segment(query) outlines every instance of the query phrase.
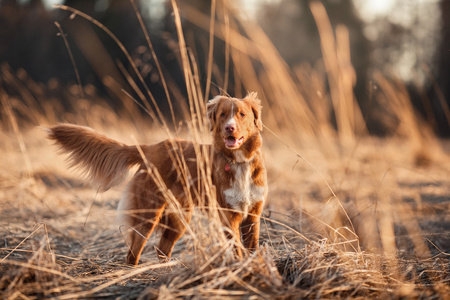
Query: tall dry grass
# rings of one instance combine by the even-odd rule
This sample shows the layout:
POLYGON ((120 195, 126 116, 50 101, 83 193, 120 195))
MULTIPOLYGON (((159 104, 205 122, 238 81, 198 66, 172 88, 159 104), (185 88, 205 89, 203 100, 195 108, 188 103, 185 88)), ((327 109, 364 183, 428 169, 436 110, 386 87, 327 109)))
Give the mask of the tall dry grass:
MULTIPOLYGON (((321 2, 312 2, 311 8, 321 36, 324 71, 307 66, 289 67, 278 54, 275 47, 260 28, 249 20, 241 18, 238 9, 229 1, 212 1, 210 18, 189 5, 171 0, 178 39, 179 60, 184 74, 188 102, 184 117, 175 116, 172 108, 169 119, 155 108, 156 101, 128 52, 107 28, 82 12, 66 6, 57 6, 85 19, 106 32, 116 41, 128 58, 134 74, 144 86, 143 91, 125 74, 149 115, 138 114, 134 99, 126 92, 120 96, 127 105, 117 114, 89 87, 83 87, 84 97, 80 98, 79 86, 68 87, 73 113, 67 113, 63 107, 55 107, 56 101, 44 101, 55 84, 47 87, 34 82, 23 73, 14 74, 7 66, 2 66, 1 109, 2 132, 14 146, 2 145, 2 152, 11 153, 15 144, 19 145, 21 156, 13 161, 3 161, 2 178, 10 177, 2 186, 2 212, 15 207, 30 209, 35 201, 42 204, 40 209, 31 208, 31 215, 45 213, 56 240, 49 238, 47 226, 40 225, 12 247, 2 247, 0 288, 2 296, 7 299, 53 297, 68 299, 122 294, 124 298, 232 297, 281 298, 444 297, 448 292, 449 272, 447 254, 437 245, 443 236, 428 237, 423 231, 420 218, 425 212, 427 198, 412 185, 429 181, 448 198, 448 191, 441 176, 449 162, 440 149, 438 140, 416 114, 403 84, 376 73, 374 77, 378 91, 372 96, 382 107, 381 113, 394 130, 389 140, 369 136, 359 105, 353 93, 356 76, 351 63, 348 29, 341 26, 333 31, 321 2), (91 126, 127 143, 153 142, 164 137, 187 137, 195 143, 200 168, 206 175, 196 188, 202 199, 209 199, 208 208, 196 211, 180 247, 170 262, 161 265, 151 260, 133 269, 120 263, 127 247, 116 227, 104 224, 103 217, 113 218, 115 214, 108 204, 115 201, 95 194, 94 202, 83 200, 86 191, 60 174, 61 168, 45 173, 34 167, 44 154, 35 155, 37 145, 46 151, 52 151, 36 139, 35 131, 28 131, 29 126, 53 124, 61 120, 91 126), (213 66, 214 36, 225 40, 227 60, 233 60, 235 69, 226 71, 218 85, 226 90, 229 72, 234 72, 236 80, 248 91, 257 91, 263 102, 265 150, 271 190, 262 223, 261 249, 239 261, 233 254, 233 241, 225 238, 224 228, 218 221, 214 187, 210 179, 210 158, 200 145, 209 139, 204 102, 210 90, 213 66), (199 68, 183 34, 180 10, 195 24, 210 32, 206 87, 201 86, 199 68), (96 200, 105 206, 105 215, 90 214, 96 200), (433 178, 423 169, 415 170, 417 166, 433 168, 433 178), (71 196, 54 196, 68 190, 71 196), (62 220, 59 214, 73 217, 62 220)), ((178 173, 187 183, 191 180, 182 156, 174 156, 173 161, 178 173)), ((185 213, 177 204, 169 190, 161 183, 170 210, 183 217, 185 213)), ((183 105, 183 97, 170 98, 170 81, 163 81, 169 105, 183 105)), ((157 61, 149 36, 136 8, 153 59, 157 61)), ((4 223, 7 236, 15 229, 4 223)), ((111 88, 120 94, 121 88, 111 83, 111 88)), ((235 96, 243 96, 246 92, 236 89, 235 96)), ((158 172, 152 173, 158 183, 158 172)), ((110 197, 118 199, 115 192, 110 197)))

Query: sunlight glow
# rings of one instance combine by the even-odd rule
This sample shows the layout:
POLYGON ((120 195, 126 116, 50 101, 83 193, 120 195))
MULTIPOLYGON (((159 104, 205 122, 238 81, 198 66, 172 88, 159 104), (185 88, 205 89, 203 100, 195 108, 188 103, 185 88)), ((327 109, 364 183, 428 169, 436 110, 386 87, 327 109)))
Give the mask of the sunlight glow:
POLYGON ((381 15, 387 15, 393 8, 396 1, 392 0, 379 0, 375 1, 361 0, 354 0, 355 5, 359 8, 359 11, 363 19, 370 21, 381 15))

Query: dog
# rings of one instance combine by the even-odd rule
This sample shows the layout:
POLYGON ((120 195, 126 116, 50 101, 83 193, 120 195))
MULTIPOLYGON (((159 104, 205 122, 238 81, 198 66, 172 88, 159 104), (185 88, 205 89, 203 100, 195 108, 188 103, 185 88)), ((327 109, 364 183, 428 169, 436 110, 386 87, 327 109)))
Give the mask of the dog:
POLYGON ((261 132, 263 128, 261 117, 261 104, 256 93, 251 93, 241 99, 224 96, 217 96, 207 102, 206 111, 213 140, 212 145, 197 145, 189 141, 170 139, 151 145, 126 145, 106 137, 87 127, 68 124, 60 124, 48 129, 48 138, 54 141, 60 148, 61 152, 68 153, 71 166, 82 169, 90 181, 98 185, 100 191, 104 191, 123 182, 132 166, 138 166, 138 170, 127 186, 123 197, 120 201, 118 209, 123 214, 122 222, 132 229, 127 236, 129 249, 126 260, 128 264, 137 265, 146 242, 158 224, 163 229, 157 250, 158 256, 162 259, 169 259, 175 244, 183 235, 190 220, 194 205, 208 205, 204 185, 200 184, 205 179, 210 181, 215 188, 215 196, 219 208, 221 221, 228 229, 228 237, 236 239, 236 255, 243 257, 242 249, 252 252, 258 248, 259 241, 260 217, 268 192, 266 171, 263 160, 261 132), (209 158, 209 168, 198 159, 202 155, 209 158), (177 210, 167 209, 170 205, 168 199, 173 199, 177 210))

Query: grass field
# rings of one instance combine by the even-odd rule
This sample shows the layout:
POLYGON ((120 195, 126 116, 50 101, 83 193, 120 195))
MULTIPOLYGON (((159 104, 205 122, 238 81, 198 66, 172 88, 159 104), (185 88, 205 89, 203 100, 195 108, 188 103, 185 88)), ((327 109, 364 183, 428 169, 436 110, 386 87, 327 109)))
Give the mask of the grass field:
MULTIPOLYGON (((108 297, 134 298, 138 296, 208 297, 213 296, 248 297, 252 295, 263 297, 393 297, 445 297, 449 290, 449 260, 448 256, 450 221, 448 215, 450 191, 449 177, 450 159, 445 155, 431 150, 424 166, 417 166, 417 154, 410 151, 406 141, 399 139, 361 138, 352 149, 343 149, 333 142, 290 144, 289 148, 266 131, 264 148, 269 177, 270 192, 264 214, 261 238, 261 251, 241 262, 235 260, 229 247, 209 237, 207 218, 198 211, 192 223, 192 234, 185 235, 177 245, 171 262, 160 265, 153 249, 156 239, 150 240, 140 266, 134 268, 124 265, 127 248, 115 223, 116 208, 123 186, 101 194, 67 169, 65 161, 49 143, 40 129, 30 128, 16 133, 2 130, 1 149, 1 186, 0 221, 2 234, 0 284, 2 297, 6 299, 52 297, 64 298, 108 297), (297 156, 297 150, 312 166, 297 156), (338 198, 334 198, 328 183, 338 198)), ((120 140, 132 142, 130 135, 135 133, 135 126, 126 122, 107 124, 96 129, 120 140)), ((163 138, 165 133, 152 130, 145 141, 151 143, 163 138)))
POLYGON ((450 156, 450 142, 436 138, 414 111, 404 85, 375 73, 373 101, 383 106, 379 115, 392 130, 390 135, 384 138, 369 136, 352 90, 354 82, 345 47, 349 35, 344 27, 330 32, 321 6, 312 5, 312 11, 319 23, 327 73, 307 66, 290 71, 255 25, 245 39, 231 30, 223 37, 230 44, 230 56, 243 67, 235 71, 247 89, 258 91, 263 101, 264 149, 269 181, 269 196, 264 210, 259 251, 238 261, 234 256, 232 244, 224 238, 220 225, 200 210, 196 211, 187 233, 177 244, 171 260, 165 264, 159 262, 153 248, 157 235, 152 236, 137 268, 125 265, 127 246, 115 221, 117 205, 124 185, 100 194, 75 172, 68 169, 65 161, 38 126, 46 126, 62 121, 91 126, 103 134, 126 143, 153 143, 173 135, 197 141, 208 140, 206 126, 201 114, 204 101, 193 62, 189 59, 180 34, 181 61, 185 67, 191 110, 177 130, 158 125, 131 109, 115 111, 84 87, 86 99, 79 99, 76 86, 67 88, 73 96, 71 113, 63 110, 54 102, 40 102, 49 87, 35 83, 25 76, 2 67, 0 162, 0 296, 4 299, 73 298, 169 299, 174 298, 250 298, 254 299, 291 298, 413 298, 446 299, 450 293, 450 156), (258 60, 264 69, 257 75, 251 60, 258 60))

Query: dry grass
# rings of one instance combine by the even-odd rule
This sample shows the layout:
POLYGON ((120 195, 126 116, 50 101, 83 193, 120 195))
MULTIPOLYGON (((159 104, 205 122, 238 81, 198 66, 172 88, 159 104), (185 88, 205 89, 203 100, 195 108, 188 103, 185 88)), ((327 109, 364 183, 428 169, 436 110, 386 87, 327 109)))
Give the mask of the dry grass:
MULTIPOLYGON (((122 187, 100 194, 67 169, 64 161, 35 126, 51 124, 62 120, 92 127, 116 139, 129 143, 152 143, 173 135, 200 141, 209 139, 204 117, 204 96, 195 62, 184 41, 178 9, 173 1, 182 64, 189 96, 184 125, 171 132, 157 111, 150 118, 142 117, 133 105, 124 105, 124 111, 116 113, 88 87, 84 87, 84 99, 79 99, 77 86, 67 88, 74 114, 58 107, 56 101, 43 101, 51 88, 35 83, 22 73, 15 74, 6 67, 1 69, 0 210, 0 297, 7 299, 118 297, 127 299, 140 298, 390 298, 447 298, 450 291, 449 237, 450 159, 447 154, 450 145, 437 139, 417 117, 405 88, 401 83, 377 74, 373 101, 379 104, 378 114, 392 130, 391 137, 377 138, 369 136, 352 90, 354 73, 349 61, 348 34, 344 27, 335 32, 330 28, 323 7, 316 3, 311 7, 321 33, 326 72, 306 66, 289 69, 261 30, 249 22, 240 23, 228 17, 238 13, 224 1, 216 1, 216 22, 189 7, 183 7, 196 22, 227 42, 230 57, 236 62, 235 73, 246 90, 257 90, 264 102, 264 146, 270 191, 263 219, 260 250, 240 261, 233 256, 232 242, 224 238, 222 226, 204 212, 197 210, 186 235, 178 242, 171 261, 160 265, 152 248, 156 237, 151 237, 139 267, 130 267, 123 264, 127 247, 114 221, 122 187)), ((153 101, 149 91, 139 92, 142 101, 153 101)), ((205 196, 212 197, 210 183, 205 181, 205 196)), ((207 72, 212 72, 214 62, 210 54, 207 72)), ((177 105, 182 99, 167 99, 177 105)), ((199 153, 199 159, 205 162, 209 159, 199 153)), ((224 78, 220 86, 226 86, 228 79, 224 78)), ((124 101, 132 101, 125 94, 124 101)))

